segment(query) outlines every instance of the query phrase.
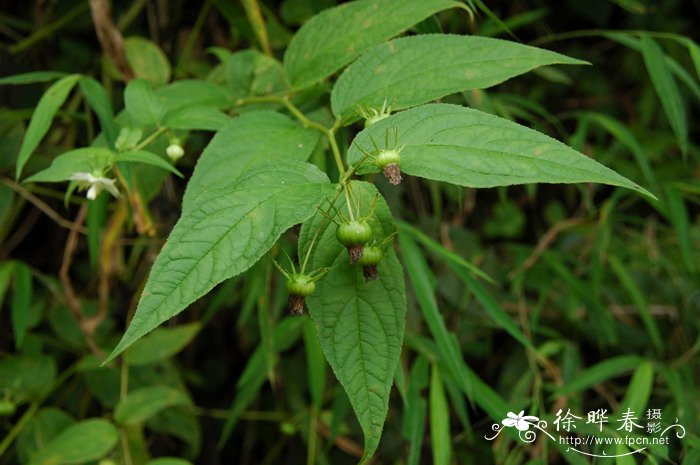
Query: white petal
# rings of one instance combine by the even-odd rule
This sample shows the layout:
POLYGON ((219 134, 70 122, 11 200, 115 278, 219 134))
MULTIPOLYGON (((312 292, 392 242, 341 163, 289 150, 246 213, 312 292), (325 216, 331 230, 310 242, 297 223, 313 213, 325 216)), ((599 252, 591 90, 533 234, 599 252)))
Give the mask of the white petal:
POLYGON ((505 426, 510 427, 515 426, 517 422, 517 420, 509 418, 502 420, 502 424, 505 426))
POLYGON ((100 190, 99 185, 96 184, 91 186, 88 190, 86 195, 89 200, 95 200, 100 190))
POLYGON ((512 412, 508 412, 507 415, 507 417, 514 419, 518 419, 519 417, 520 416, 512 412))
POLYGON ((120 195, 119 191, 115 185, 115 183, 114 185, 115 180, 108 180, 112 182, 106 183, 103 184, 103 185, 105 189, 106 190, 115 197, 119 199, 120 195))
POLYGON ((516 428, 520 431, 526 431, 528 430, 530 425, 529 424, 528 422, 521 420, 520 420, 516 422, 516 428))

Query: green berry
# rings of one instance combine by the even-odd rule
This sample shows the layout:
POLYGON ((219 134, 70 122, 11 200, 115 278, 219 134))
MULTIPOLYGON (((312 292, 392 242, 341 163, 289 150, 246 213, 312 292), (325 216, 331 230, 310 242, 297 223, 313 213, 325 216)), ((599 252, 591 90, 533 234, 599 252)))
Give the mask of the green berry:
POLYGON ((380 151, 377 155, 375 159, 375 163, 378 168, 383 169, 391 164, 400 164, 400 155, 398 150, 394 149, 386 149, 380 151))
POLYGON ((286 288, 289 294, 294 296, 305 297, 311 295, 314 291, 316 286, 314 281, 310 279, 308 275, 296 274, 290 277, 286 282, 286 288))
POLYGON ((376 246, 368 246, 364 248, 363 255, 358 262, 358 264, 363 266, 370 265, 375 265, 379 263, 383 257, 383 253, 380 247, 376 246))
POLYGON ((354 246, 363 245, 372 238, 372 228, 366 220, 355 220, 343 223, 339 225, 336 231, 336 239, 342 244, 349 247, 354 246))

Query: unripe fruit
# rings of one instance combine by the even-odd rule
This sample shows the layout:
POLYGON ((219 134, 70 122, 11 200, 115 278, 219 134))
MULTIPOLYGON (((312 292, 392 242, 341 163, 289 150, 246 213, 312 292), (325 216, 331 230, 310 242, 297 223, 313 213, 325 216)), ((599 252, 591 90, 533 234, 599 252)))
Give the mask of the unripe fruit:
POLYGON ((367 127, 390 116, 390 113, 377 113, 366 118, 365 123, 364 121, 364 126, 367 127))
POLYGON ((379 246, 369 246, 364 248, 364 252, 363 255, 358 262, 362 267, 363 271, 363 275, 367 281, 375 280, 378 276, 377 269, 377 265, 381 260, 383 256, 383 252, 379 246))
POLYGON ((296 274, 298 275, 292 275, 286 282, 286 288, 289 294, 304 297, 310 295, 314 292, 315 288, 315 283, 308 276, 304 275, 296 274))
POLYGON ((315 283, 308 275, 298 274, 294 274, 289 277, 286 282, 286 289, 289 294, 288 303, 288 309, 291 315, 301 315, 304 313, 305 303, 305 298, 313 293, 316 287, 315 283))
POLYGON ((391 184, 398 185, 402 180, 400 168, 400 157, 399 150, 393 149, 387 149, 379 152, 379 153, 375 158, 375 162, 376 166, 382 169, 385 176, 391 184))
POLYGON ((336 230, 336 237, 339 242, 347 247, 350 263, 357 263, 363 255, 364 251, 364 244, 368 242, 372 237, 372 228, 366 220, 351 220, 340 224, 336 230))

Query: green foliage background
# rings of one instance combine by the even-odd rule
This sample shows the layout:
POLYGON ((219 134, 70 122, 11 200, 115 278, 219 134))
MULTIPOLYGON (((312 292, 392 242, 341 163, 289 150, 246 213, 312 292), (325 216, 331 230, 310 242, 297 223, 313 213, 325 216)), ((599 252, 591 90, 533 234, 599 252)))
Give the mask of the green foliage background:
MULTIPOLYGON (((334 179, 338 176, 330 150, 314 132, 291 133, 289 119, 248 111, 287 110, 274 101, 233 108, 226 103, 279 90, 285 78, 302 87, 309 75, 303 60, 285 67, 263 53, 231 51, 263 50, 280 60, 295 31, 318 12, 335 4, 332 0, 113 2, 113 18, 125 38, 126 59, 138 80, 126 93, 123 76, 100 48, 86 1, 58 0, 47 2, 5 2, 0 13, 0 75, 46 72, 0 81, 0 384, 0 464, 90 463, 179 464, 357 463, 363 452, 363 433, 344 392, 327 365, 310 319, 286 316, 284 284, 267 255, 246 272, 226 281, 128 350, 122 362, 100 367, 102 359, 117 344, 136 305, 157 253, 183 210, 196 198, 185 186, 212 134, 236 115, 246 124, 240 134, 285 141, 334 179), (135 135, 134 159, 118 168, 133 195, 117 207, 104 194, 89 205, 79 194, 64 202, 65 185, 15 181, 45 169, 57 155, 91 144, 100 131, 108 148, 118 142, 120 126, 162 124, 172 130, 135 135), (176 165, 185 179, 166 173, 165 149, 176 135, 187 153, 176 165), (52 108, 57 118, 29 122, 37 107, 52 108), (152 92, 167 104, 164 112, 154 111, 152 92), (84 316, 82 329, 74 317, 76 300, 84 316), (59 95, 43 93, 60 77, 59 95), (85 224, 71 235, 72 221, 85 224), (254 74, 235 74, 248 66, 254 74)), ((698 125, 700 50, 695 42, 700 5, 692 1, 559 1, 468 2, 476 16, 457 9, 442 11, 417 24, 406 34, 455 33, 519 41, 590 62, 592 66, 546 66, 484 90, 457 92, 440 100, 508 118, 558 139, 650 190, 658 201, 629 190, 596 184, 549 184, 473 189, 413 177, 411 168, 398 188, 370 175, 386 199, 399 233, 397 252, 405 271, 408 308, 404 342, 375 463, 399 464, 700 463, 698 372, 700 289, 698 125), (683 424, 686 436, 629 457, 598 460, 573 453, 541 437, 532 445, 506 433, 493 442, 485 439, 510 410, 552 421, 560 408, 578 414, 606 407, 615 417, 604 434, 617 436, 615 421, 628 406, 641 415, 649 408, 662 409, 664 424, 683 424)), ((348 113, 340 90, 331 103, 328 83, 302 90, 292 101, 311 122, 331 126, 335 114, 348 113)), ((292 227, 270 254, 304 252, 310 232, 292 227)), ((246 154, 233 133, 210 149, 246 154)), ((339 130, 340 149, 345 151, 362 124, 339 130)), ((398 87, 395 110, 412 105, 398 87)), ((321 291, 309 305, 329 305, 321 291)), ((377 13, 382 21, 392 22, 392 11, 377 13)), ((596 432, 582 423, 579 433, 596 432)))

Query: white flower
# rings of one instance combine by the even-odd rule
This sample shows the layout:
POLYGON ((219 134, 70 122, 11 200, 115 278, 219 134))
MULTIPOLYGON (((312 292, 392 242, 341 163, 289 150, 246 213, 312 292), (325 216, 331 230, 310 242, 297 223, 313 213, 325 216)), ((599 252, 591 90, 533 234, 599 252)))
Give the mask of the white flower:
POLYGON ((511 427, 515 426, 519 431, 527 431, 529 428, 531 422, 535 422, 539 421, 539 418, 534 416, 524 416, 524 409, 517 414, 511 412, 507 412, 507 418, 501 421, 504 426, 511 427))
POLYGON ((115 185, 116 180, 93 174, 84 172, 79 172, 71 175, 70 180, 76 181, 79 189, 82 190, 88 189, 86 196, 90 200, 96 199, 99 194, 104 189, 117 198, 120 196, 118 189, 115 185))
POLYGON ((166 153, 169 158, 174 162, 180 159, 185 153, 183 147, 177 143, 171 143, 166 149, 166 153))

